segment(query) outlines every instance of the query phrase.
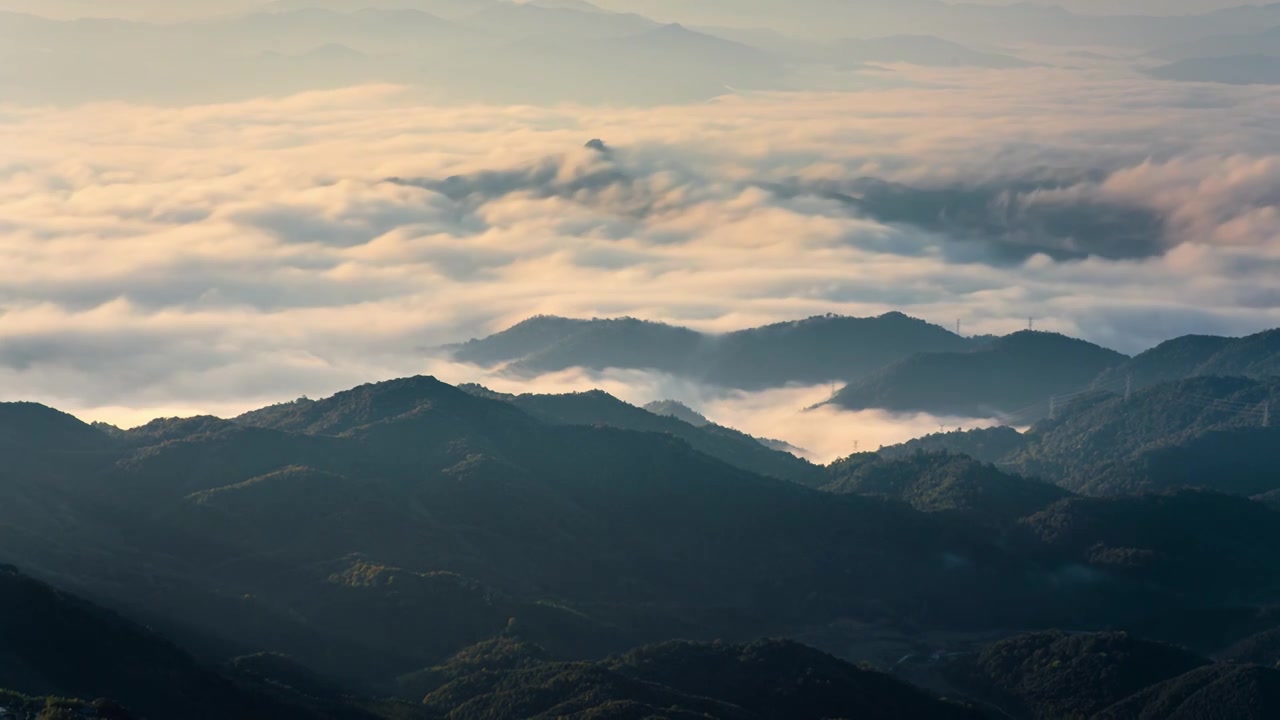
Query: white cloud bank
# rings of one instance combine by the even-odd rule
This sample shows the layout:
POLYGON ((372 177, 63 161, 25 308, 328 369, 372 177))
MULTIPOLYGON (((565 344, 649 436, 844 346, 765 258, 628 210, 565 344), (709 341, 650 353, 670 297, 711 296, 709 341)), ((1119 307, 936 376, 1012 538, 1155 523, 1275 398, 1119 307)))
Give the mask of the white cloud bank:
MULTIPOLYGON (((160 109, 118 104, 60 109, 0 106, 0 397, 43 401, 88 417, 131 424, 153 415, 241 409, 432 369, 425 349, 491 331, 536 313, 600 316, 626 314, 720 331, 827 312, 866 315, 896 309, 974 333, 1011 331, 1035 315, 1039 328, 1061 330, 1132 352, 1183 332, 1245 333, 1280 324, 1280 126, 1280 93, 1267 89, 1165 84, 1104 68, 914 74, 912 87, 859 92, 741 96, 695 106, 643 109, 431 106, 400 87, 378 86, 226 105, 160 109), (1001 243, 1017 246, 1014 258, 970 225, 888 223, 816 189, 868 176, 925 190, 981 185, 1003 209, 1001 243), (1045 233, 1069 245, 1096 247, 1108 239, 1070 235, 1098 207, 1159 219, 1128 259, 1055 260, 1033 250, 1045 233), (384 182, 389 176, 440 181, 452 175, 474 182, 525 178, 500 192, 455 193, 384 182), (616 149, 608 158, 581 146, 596 136, 616 149), (781 183, 802 189, 792 195, 769 190, 781 183)), ((703 403, 711 417, 830 454, 829 443, 771 408, 799 409, 801 397, 776 395, 703 403)), ((876 430, 854 439, 871 448, 893 434, 876 430)))

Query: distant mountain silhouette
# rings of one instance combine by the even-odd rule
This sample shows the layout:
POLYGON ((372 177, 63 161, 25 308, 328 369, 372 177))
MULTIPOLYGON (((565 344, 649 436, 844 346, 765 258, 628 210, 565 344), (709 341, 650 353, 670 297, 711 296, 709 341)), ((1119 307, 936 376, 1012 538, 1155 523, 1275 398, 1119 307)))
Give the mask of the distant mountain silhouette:
POLYGON ((642 16, 566 7, 554 7, 539 3, 496 2, 489 5, 481 4, 476 12, 469 14, 460 22, 478 31, 515 38, 541 36, 583 38, 619 37, 647 32, 659 27, 659 23, 642 16))
POLYGON ((1206 59, 1240 55, 1280 56, 1280 27, 1272 27, 1259 32, 1225 35, 1214 35, 1159 49, 1153 52, 1153 56, 1171 60, 1206 59))
POLYGON ((1151 69, 1150 74, 1159 79, 1189 82, 1207 82, 1238 85, 1271 85, 1280 84, 1280 56, 1252 54, 1234 54, 1216 57, 1192 58, 1178 61, 1151 69))
POLYGON ((902 63, 929 66, 954 67, 1011 68, 1028 67, 1032 64, 1012 56, 979 51, 941 38, 925 35, 897 35, 865 39, 853 38, 839 41, 826 48, 825 57, 835 61, 855 64, 876 62, 889 63, 902 63))
POLYGON ((673 417, 696 427, 702 427, 712 423, 709 419, 680 402, 672 400, 665 400, 650 403, 644 406, 645 410, 657 415, 673 417))
POLYGON ((918 354, 853 383, 838 392, 829 404, 848 409, 881 408, 902 411, 917 411, 973 417, 1019 416, 1022 422, 1049 411, 1049 398, 1055 394, 1071 392, 1090 383, 1103 371, 1126 361, 1126 356, 1086 342, 1051 333, 1024 331, 998 339, 975 351, 918 354))
POLYGON ((854 379, 917 353, 957 351, 970 347, 964 339, 940 327, 894 312, 875 318, 824 316, 719 335, 699 333, 688 329, 627 318, 614 320, 576 320, 552 317, 536 317, 494 335, 450 348, 456 360, 490 366, 506 363, 509 371, 530 376, 576 367, 592 369, 624 368, 654 370, 726 387, 758 389, 796 383, 815 383, 854 379))

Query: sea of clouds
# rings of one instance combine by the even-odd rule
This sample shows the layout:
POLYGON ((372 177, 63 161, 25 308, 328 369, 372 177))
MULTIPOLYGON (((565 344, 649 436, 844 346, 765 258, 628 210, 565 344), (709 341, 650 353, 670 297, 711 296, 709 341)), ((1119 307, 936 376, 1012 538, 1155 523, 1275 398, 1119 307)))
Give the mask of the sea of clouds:
POLYGON ((704 104, 646 108, 438 105, 411 88, 380 85, 226 104, 162 107, 115 103, 60 107, 0 106, 0 393, 128 426, 159 415, 235 412, 303 395, 322 395, 365 382, 423 372, 511 391, 607 389, 635 403, 675 396, 696 403, 711 419, 809 448, 823 458, 937 429, 938 419, 796 414, 830 389, 796 388, 752 396, 676 387, 663 378, 572 373, 514 387, 510 379, 439 358, 434 348, 504 328, 530 315, 638 316, 717 332, 830 312, 867 316, 895 309, 973 334, 1010 332, 1026 325, 1067 333, 1132 353, 1184 333, 1246 334, 1280 323, 1280 89, 1164 83, 1114 65, 1081 61, 1078 66, 996 71, 898 69, 907 82, 862 90, 732 95, 704 104))

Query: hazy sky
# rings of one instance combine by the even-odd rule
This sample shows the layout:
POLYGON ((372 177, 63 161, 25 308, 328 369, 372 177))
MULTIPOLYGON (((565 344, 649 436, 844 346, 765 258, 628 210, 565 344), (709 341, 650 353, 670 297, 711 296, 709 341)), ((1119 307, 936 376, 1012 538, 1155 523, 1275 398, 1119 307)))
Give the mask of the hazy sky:
MULTIPOLYGON (((1032 0, 1035 4, 1060 6, 1080 13, 1103 14, 1168 15, 1202 13, 1248 5, 1262 5, 1266 2, 1244 2, 1240 0, 1032 0)), ((980 4, 1009 5, 1018 4, 1027 0, 969 0, 980 4)))
MULTIPOLYGON (((873 316, 894 309, 973 333, 1003 333, 1036 323, 1133 353, 1183 333, 1245 334, 1280 325, 1280 87, 1157 82, 1129 61, 1058 49, 1028 54, 1044 63, 1016 69, 873 67, 801 90, 734 94, 710 101, 645 107, 442 103, 427 89, 385 83, 236 102, 0 104, 0 386, 6 399, 35 399, 94 418, 133 424, 158 414, 223 413, 420 371, 517 390, 500 378, 430 358, 432 347, 500 329, 532 314, 630 315, 723 331, 828 312, 873 316), (609 154, 583 148, 594 137, 609 143, 609 154), (978 207, 977 217, 937 207, 978 207), (897 205, 875 199, 884 187, 897 205)), ((927 416, 884 425, 884 418, 792 418, 808 395, 717 396, 652 377, 572 376, 543 381, 542 389, 606 387, 637 403, 677 395, 722 420, 832 454, 856 434, 869 444, 936 425, 927 416)))
MULTIPOLYGON (((54 17, 124 17, 165 22, 174 20, 217 15, 271 7, 274 0, 186 0, 182 2, 171 0, 0 0, 0 11, 13 11, 33 13, 54 17)), ((1035 4, 1054 5, 1085 13, 1107 14, 1124 13, 1157 15, 1199 13, 1250 4, 1239 0, 1037 0, 1035 4)), ((603 0, 599 4, 605 7, 644 7, 645 0, 603 0)), ((980 4, 1013 5, 1025 0, 972 0, 980 4)), ((412 5, 411 0, 369 0, 368 4, 412 5)), ((850 3, 873 5, 885 0, 845 0, 850 3)), ((353 6, 361 3, 346 3, 353 6)))

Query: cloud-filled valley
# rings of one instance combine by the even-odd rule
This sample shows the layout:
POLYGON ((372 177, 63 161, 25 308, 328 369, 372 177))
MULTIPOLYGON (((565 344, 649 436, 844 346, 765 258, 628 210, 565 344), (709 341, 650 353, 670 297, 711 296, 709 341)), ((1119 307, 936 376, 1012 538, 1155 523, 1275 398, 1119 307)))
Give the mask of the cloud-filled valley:
MULTIPOLYGON (((110 100, 54 105, 12 102, 0 108, 0 253, 7 271, 0 281, 0 381, 14 395, 50 402, 96 419, 135 423, 155 414, 230 413, 267 402, 330 392, 363 381, 432 370, 432 348, 502 329, 531 315, 633 316, 717 332, 827 313, 874 316, 894 309, 972 334, 1003 334, 1035 323, 1132 354, 1186 332, 1242 335, 1280 324, 1280 127, 1280 93, 1267 88, 1157 81, 1122 62, 1078 56, 1071 66, 1059 61, 1006 68, 892 66, 892 80, 826 90, 730 91, 715 99, 677 105, 501 104, 442 99, 421 84, 352 81, 352 87, 218 103, 217 92, 179 104, 110 100)), ((487 370, 437 365, 452 381, 500 381, 487 370)), ((642 18, 608 15, 602 22, 658 28, 642 18)), ((564 387, 584 389, 601 378, 579 377, 564 387)), ((618 391, 635 402, 662 399, 618 391)), ((386 33, 355 25, 340 32, 386 33)), ((319 39, 301 35, 294 52, 319 39)))

